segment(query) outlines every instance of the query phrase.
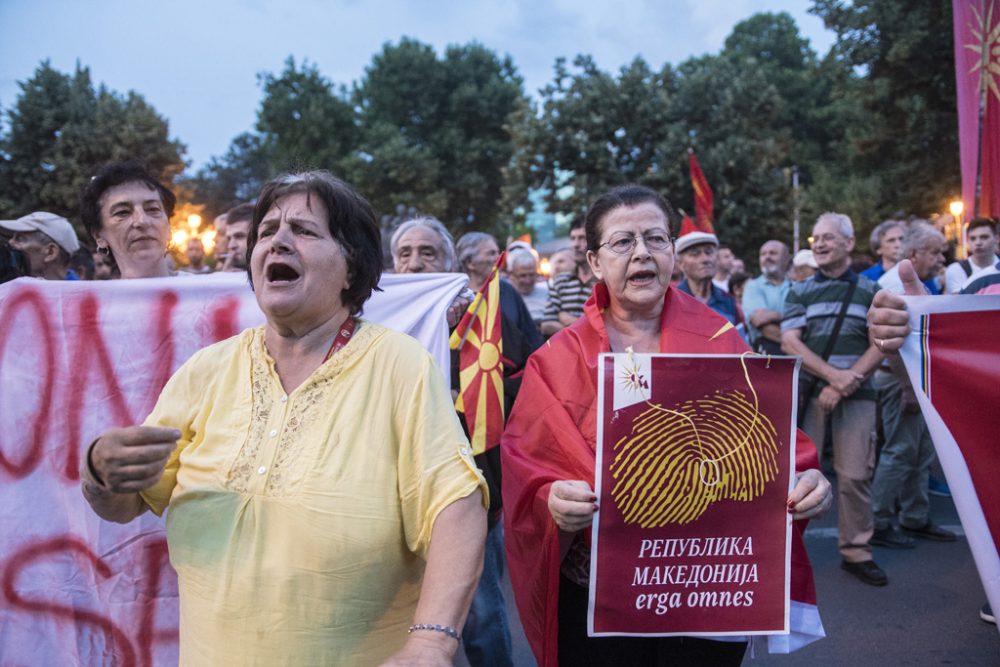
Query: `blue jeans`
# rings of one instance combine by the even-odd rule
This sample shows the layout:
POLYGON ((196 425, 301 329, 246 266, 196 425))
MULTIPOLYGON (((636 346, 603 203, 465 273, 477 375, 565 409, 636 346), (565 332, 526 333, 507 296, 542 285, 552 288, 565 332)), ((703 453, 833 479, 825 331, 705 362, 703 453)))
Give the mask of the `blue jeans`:
POLYGON ((504 564, 503 526, 501 520, 489 529, 486 539, 483 570, 462 635, 466 658, 472 667, 513 667, 513 654, 505 601, 501 584, 504 564))

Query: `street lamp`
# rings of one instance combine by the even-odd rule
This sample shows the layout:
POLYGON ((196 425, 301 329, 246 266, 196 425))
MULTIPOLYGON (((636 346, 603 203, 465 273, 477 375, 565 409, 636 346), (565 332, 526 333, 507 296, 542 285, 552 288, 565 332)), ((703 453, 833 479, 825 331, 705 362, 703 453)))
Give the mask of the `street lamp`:
POLYGON ((961 200, 954 200, 949 203, 949 210, 957 225, 958 232, 957 236, 961 241, 963 259, 968 256, 966 240, 965 227, 963 223, 962 217, 964 210, 964 202, 961 200))

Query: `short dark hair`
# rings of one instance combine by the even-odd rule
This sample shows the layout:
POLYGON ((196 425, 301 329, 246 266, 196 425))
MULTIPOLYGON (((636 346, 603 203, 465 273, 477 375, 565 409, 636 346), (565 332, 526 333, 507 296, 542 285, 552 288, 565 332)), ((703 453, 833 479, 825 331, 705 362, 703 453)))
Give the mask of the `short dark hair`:
POLYGON ((738 272, 732 275, 729 280, 729 291, 732 292, 737 288, 743 286, 748 281, 750 276, 746 273, 738 272))
POLYGON ((137 182, 142 183, 158 193, 168 219, 173 215, 176 202, 176 197, 173 192, 154 177, 145 164, 137 160, 107 163, 89 181, 82 190, 80 198, 80 210, 81 220, 87 232, 93 237, 103 228, 100 214, 101 198, 106 191, 114 187, 128 183, 137 182))
POLYGON ((585 216, 576 216, 570 223, 570 231, 574 230, 584 228, 586 220, 585 216))
POLYGON ((240 222, 252 222, 255 206, 251 203, 242 203, 232 208, 225 213, 227 225, 240 222))
POLYGON ((289 194, 305 193, 309 199, 314 195, 324 203, 329 215, 328 226, 332 237, 338 241, 346 253, 350 286, 342 290, 342 302, 351 309, 352 314, 359 314, 373 291, 381 291, 378 285, 382 270, 380 229, 374 211, 369 202, 346 183, 327 172, 318 170, 282 175, 265 184, 258 198, 248 234, 246 261, 248 278, 253 286, 251 257, 258 239, 258 229, 264 217, 279 199, 289 194))
POLYGON ((995 219, 983 217, 977 217, 969 222, 966 229, 966 234, 974 229, 982 227, 987 227, 995 236, 997 233, 997 220, 995 219))
POLYGON ((601 223, 604 217, 613 210, 624 206, 632 208, 645 203, 651 203, 658 207, 664 214, 667 220, 667 232, 672 234, 673 223, 676 215, 668 200, 655 191, 648 187, 634 184, 629 184, 614 188, 610 191, 599 196, 591 205, 585 217, 585 226, 588 249, 593 252, 597 252, 600 242, 601 232, 601 223))

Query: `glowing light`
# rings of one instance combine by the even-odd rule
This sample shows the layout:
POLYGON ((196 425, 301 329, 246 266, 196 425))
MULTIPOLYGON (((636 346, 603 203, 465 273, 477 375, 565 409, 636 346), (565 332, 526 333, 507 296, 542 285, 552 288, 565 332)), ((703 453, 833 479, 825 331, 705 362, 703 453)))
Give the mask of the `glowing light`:
POLYGON ((200 237, 206 254, 212 254, 216 244, 217 231, 211 227, 202 233, 200 237))
POLYGON ((202 220, 201 216, 197 214, 189 214, 187 220, 188 227, 193 231, 196 230, 201 226, 202 220))
POLYGON ((548 258, 543 258, 539 264, 539 272, 543 275, 547 277, 551 275, 551 264, 548 258))
POLYGON ((187 241, 190 235, 185 230, 180 229, 173 232, 171 236, 171 243, 174 247, 181 248, 187 241))
POLYGON ((964 211, 964 202, 961 200, 956 200, 949 203, 949 210, 952 216, 956 218, 960 218, 964 211))

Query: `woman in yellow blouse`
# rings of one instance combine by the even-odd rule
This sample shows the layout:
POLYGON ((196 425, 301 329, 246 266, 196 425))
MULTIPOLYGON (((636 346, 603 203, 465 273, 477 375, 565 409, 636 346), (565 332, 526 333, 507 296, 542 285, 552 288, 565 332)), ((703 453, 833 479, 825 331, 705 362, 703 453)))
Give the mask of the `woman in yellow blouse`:
POLYGON ((248 273, 267 324, 197 352, 171 378, 143 426, 109 430, 91 445, 82 470, 84 495, 101 518, 126 523, 148 509, 160 515, 166 508, 170 559, 178 574, 180 597, 180 660, 182 664, 418 664, 450 666, 483 560, 485 488, 456 417, 442 374, 417 341, 356 317, 381 276, 381 248, 378 224, 369 204, 344 183, 321 171, 280 177, 266 185, 259 198, 248 239, 248 273))

